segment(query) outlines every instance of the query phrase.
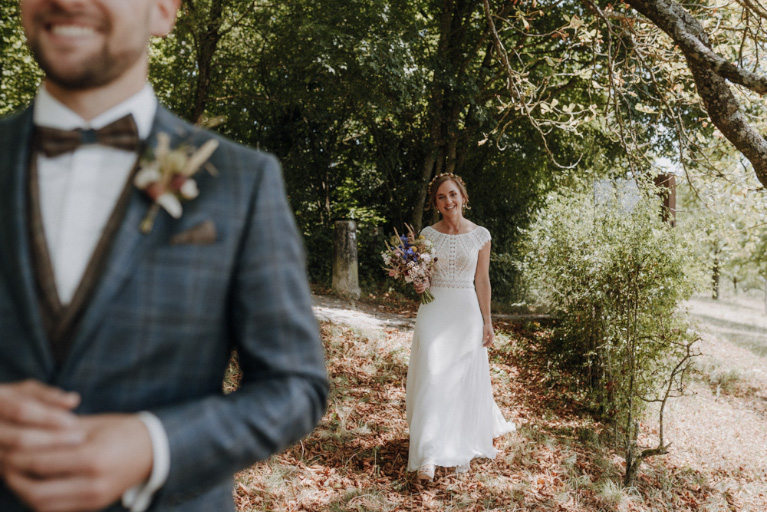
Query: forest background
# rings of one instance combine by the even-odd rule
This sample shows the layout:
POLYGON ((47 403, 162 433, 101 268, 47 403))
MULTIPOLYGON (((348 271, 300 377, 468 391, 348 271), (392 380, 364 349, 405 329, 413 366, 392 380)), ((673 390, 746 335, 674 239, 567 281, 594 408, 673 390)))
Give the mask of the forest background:
MULTIPOLYGON (((426 185, 439 172, 455 172, 466 179, 471 197, 471 219, 493 232, 494 292, 499 304, 523 300, 525 291, 514 262, 520 258, 520 229, 527 228, 551 192, 567 188, 588 192, 596 179, 652 176, 670 166, 682 184, 683 208, 711 218, 700 248, 715 281, 723 275, 742 288, 763 288, 767 269, 764 246, 765 213, 761 179, 767 156, 767 143, 762 139, 765 79, 760 77, 765 9, 749 0, 702 2, 684 6, 659 0, 623 3, 582 1, 394 0, 334 1, 184 0, 175 33, 152 46, 151 82, 162 102, 187 120, 211 126, 233 139, 275 153, 283 163, 290 200, 307 243, 311 278, 316 284, 330 283, 333 220, 354 219, 357 223, 363 288, 374 288, 381 283, 380 250, 387 235, 409 222, 417 229, 433 219, 424 212, 426 185)), ((0 115, 28 105, 42 77, 23 43, 16 0, 0 0, 0 115)))

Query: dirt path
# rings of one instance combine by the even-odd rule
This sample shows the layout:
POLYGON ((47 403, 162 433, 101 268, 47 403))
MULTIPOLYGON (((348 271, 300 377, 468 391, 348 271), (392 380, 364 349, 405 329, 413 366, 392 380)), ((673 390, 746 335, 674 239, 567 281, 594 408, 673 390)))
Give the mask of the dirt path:
POLYGON ((673 443, 671 453, 666 456, 669 463, 680 468, 690 468, 708 476, 708 482, 727 496, 729 510, 760 511, 767 510, 767 359, 763 355, 767 347, 767 321, 760 307, 754 308, 742 303, 695 299, 688 304, 702 338, 700 348, 703 356, 696 362, 704 377, 693 382, 688 396, 676 399, 670 403, 667 418, 667 439, 673 443))
POLYGON ((320 320, 345 325, 352 328, 366 331, 393 328, 411 330, 416 319, 400 314, 395 314, 388 312, 384 308, 358 302, 345 301, 336 297, 324 295, 313 295, 313 309, 316 317, 320 320))
MULTIPOLYGON (((664 459, 670 468, 683 471, 693 471, 700 475, 702 485, 714 487, 727 499, 717 504, 707 503, 705 510, 767 511, 767 358, 759 354, 767 353, 767 317, 757 309, 750 308, 748 304, 715 302, 699 298, 689 304, 702 336, 701 350, 704 355, 697 363, 705 377, 692 382, 689 395, 670 402, 666 419, 666 440, 672 442, 671 452, 664 459)), ((318 319, 344 325, 370 333, 393 328, 410 332, 415 320, 402 314, 393 314, 375 306, 348 302, 330 296, 314 296, 314 310, 318 319)))

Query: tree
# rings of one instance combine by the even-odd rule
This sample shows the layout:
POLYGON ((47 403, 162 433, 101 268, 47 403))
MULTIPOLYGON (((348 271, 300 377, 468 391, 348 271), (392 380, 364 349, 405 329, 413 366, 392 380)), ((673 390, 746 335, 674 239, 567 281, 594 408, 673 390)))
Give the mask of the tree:
MULTIPOLYGON (((757 95, 767 92, 767 78, 759 75, 764 36, 763 22, 767 17, 767 10, 758 2, 744 0, 720 5, 713 2, 699 2, 683 6, 673 0, 628 0, 619 4, 582 0, 583 13, 553 34, 537 33, 538 37, 567 37, 589 43, 594 65, 590 75, 596 92, 602 91, 601 115, 616 122, 619 139, 632 160, 642 161, 655 156, 637 135, 646 132, 648 124, 657 129, 652 146, 678 150, 678 162, 686 166, 706 167, 716 174, 715 165, 696 149, 713 134, 725 138, 747 158, 762 185, 767 184, 767 142, 761 134, 763 128, 758 120, 763 109, 757 95), (690 79, 694 84, 698 97, 691 97, 690 79), (707 119, 720 131, 714 132, 707 119), (668 37, 659 37, 659 29, 668 37)), ((535 2, 524 8, 511 0, 496 9, 484 1, 488 24, 496 33, 499 25, 505 30, 519 30, 519 20, 525 21, 525 30, 532 26, 529 20, 546 15, 535 2), (514 5, 516 16, 504 16, 502 9, 514 5)), ((506 106, 515 109, 519 104, 528 117, 536 123, 544 109, 534 110, 540 105, 551 105, 534 94, 519 94, 523 76, 506 66, 511 91, 516 94, 516 101, 506 106)), ((513 52, 496 39, 503 60, 508 61, 513 52)))
MULTIPOLYGON (((750 160, 759 181, 767 186, 767 140, 751 125, 727 82, 737 84, 760 94, 767 92, 767 79, 729 61, 715 52, 711 38, 701 22, 689 11, 673 0, 628 0, 629 4, 649 19, 672 39, 684 56, 706 110, 712 121, 727 139, 750 160)), ((740 41, 741 52, 739 59, 757 69, 759 59, 758 54, 760 32, 758 21, 767 16, 767 11, 757 2, 745 0, 738 4, 741 9, 741 19, 754 20, 758 23, 752 30, 753 35, 749 35, 749 30, 744 31, 740 41)), ((698 11, 717 15, 712 6, 703 5, 698 11)))
MULTIPOLYGON (((745 158, 728 145, 715 152, 718 174, 713 176, 701 170, 690 169, 687 183, 679 189, 678 216, 681 224, 693 225, 693 229, 699 234, 697 248, 711 273, 713 286, 717 280, 717 274, 731 281, 736 292, 752 289, 764 289, 765 281, 761 276, 764 260, 763 241, 767 235, 767 197, 763 194, 755 175, 745 162, 745 158)), ((718 294, 715 287, 712 291, 715 298, 718 294)))
MULTIPOLYGON (((565 67, 573 70, 587 64, 569 41, 562 38, 532 36, 512 23, 500 34, 493 25, 485 22, 485 14, 492 9, 495 17, 509 21, 517 18, 520 8, 511 2, 470 1, 443 0, 421 8, 430 15, 434 50, 424 65, 429 71, 426 135, 422 173, 413 205, 413 225, 421 225, 420 211, 425 199, 427 183, 435 175, 442 172, 465 173, 474 153, 484 153, 478 146, 497 146, 492 151, 505 147, 515 154, 520 140, 531 141, 530 134, 544 134, 536 143, 542 142, 551 158, 543 167, 554 173, 558 162, 573 164, 588 153, 586 139, 571 145, 572 121, 532 115, 520 98, 528 94, 546 97, 549 105, 562 104, 566 110, 577 104, 589 103, 588 83, 571 73, 563 80, 553 79, 565 67), (503 47, 514 49, 516 58, 510 60, 503 47), (487 138, 493 128, 499 128, 497 137, 487 138), (555 127, 564 129, 557 132, 551 131, 555 127)), ((540 32, 552 34, 581 10, 578 4, 563 2, 533 20, 540 32)), ((595 111, 589 105, 582 119, 593 120, 595 111)), ((530 145, 525 141, 526 154, 542 152, 540 148, 530 151, 530 145)), ((531 25, 523 16, 520 24, 531 25)), ((602 131, 597 127, 591 127, 592 133, 602 131)))
MULTIPOLYGON (((278 4, 251 0, 188 0, 183 3, 176 32, 152 45, 150 79, 161 102, 193 122, 223 121, 217 129, 236 140, 274 152, 283 163, 287 187, 302 231, 307 237, 313 278, 329 279, 331 221, 337 218, 355 218, 361 225, 361 264, 377 273, 381 233, 412 220, 416 228, 422 224, 427 183, 439 172, 457 172, 468 182, 472 199, 472 219, 493 231, 496 255, 508 255, 515 250, 519 226, 524 226, 547 191, 570 180, 581 170, 572 166, 579 162, 587 172, 611 172, 625 156, 611 137, 610 121, 600 121, 590 79, 579 71, 593 59, 580 40, 561 37, 536 37, 522 30, 490 31, 480 0, 356 0, 345 2, 297 0, 278 4), (525 80, 516 86, 519 94, 539 84, 542 115, 537 118, 498 107, 514 102, 499 55, 497 40, 520 56, 509 64, 525 80), (489 136, 498 125, 506 129, 489 136)), ((579 3, 566 3, 533 20, 535 29, 552 35, 584 14, 579 3)), ((515 9, 495 0, 496 12, 517 16, 515 9)), ((29 67, 13 76, 40 75, 31 60, 29 67)), ((650 143, 652 133, 638 134, 638 142, 650 143)), ((14 91, 33 90, 14 85, 14 91)))
POLYGON ((29 103, 34 96, 42 76, 25 44, 19 20, 19 5, 17 0, 0 0, 0 115, 17 110, 29 103))
MULTIPOLYGON (((280 4, 257 3, 252 11, 239 0, 220 0, 215 10, 211 1, 188 2, 175 34, 153 48, 152 79, 159 96, 177 112, 188 112, 189 119, 226 119, 219 129, 233 138, 275 152, 283 162, 287 184, 300 226, 309 239, 311 269, 323 269, 317 276, 329 274, 329 234, 335 218, 355 218, 361 225, 362 248, 361 263, 378 270, 376 226, 400 227, 406 222, 422 223, 426 186, 437 172, 457 172, 468 180, 473 200, 472 218, 487 225, 496 235, 495 249, 502 254, 513 250, 519 225, 524 225, 542 194, 557 182, 556 172, 538 142, 535 129, 521 116, 505 119, 514 130, 492 139, 486 138, 504 115, 498 110, 497 96, 504 91, 505 78, 493 56, 495 50, 478 1, 451 1, 357 0, 351 3, 298 1, 280 4), (205 88, 201 87, 202 62, 212 62, 205 88), (211 37, 217 41, 205 57, 201 41, 211 37), (216 13, 224 13, 225 22, 219 26, 216 13), (511 150, 499 152, 498 145, 511 150)), ((602 166, 620 156, 596 125, 575 136, 568 131, 551 135, 549 144, 560 160, 589 162, 602 166)), ((556 56, 558 41, 532 42, 529 49, 556 56)), ((563 102, 584 92, 576 84, 556 92, 563 102)), ((509 33, 510 40, 527 36, 509 33)))

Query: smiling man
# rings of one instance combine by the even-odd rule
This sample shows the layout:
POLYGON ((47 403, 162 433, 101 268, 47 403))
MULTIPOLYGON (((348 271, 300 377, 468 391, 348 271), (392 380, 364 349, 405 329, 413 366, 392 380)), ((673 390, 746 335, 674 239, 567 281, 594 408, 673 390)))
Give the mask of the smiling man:
POLYGON ((147 82, 149 38, 166 35, 173 27, 180 0, 21 0, 22 22, 30 48, 46 76, 32 107, 0 122, 0 488, 0 511, 77 511, 100 510, 213 511, 233 510, 232 473, 281 449, 310 432, 323 413, 327 390, 323 357, 305 274, 303 248, 286 200, 277 160, 186 124, 161 107, 147 82), (216 173, 198 172, 194 197, 179 211, 160 209, 151 187, 164 186, 174 197, 176 179, 135 186, 140 157, 153 147, 157 154, 183 146, 215 149, 206 163, 216 173), (239 390, 224 396, 221 384, 233 349, 243 374, 239 390), (146 213, 160 211, 149 224, 146 213))

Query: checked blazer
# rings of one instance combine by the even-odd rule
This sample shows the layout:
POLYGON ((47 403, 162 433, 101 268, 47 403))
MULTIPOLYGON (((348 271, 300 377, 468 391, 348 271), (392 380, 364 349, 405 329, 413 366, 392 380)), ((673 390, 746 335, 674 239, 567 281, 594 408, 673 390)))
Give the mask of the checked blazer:
MULTIPOLYGON (((310 432, 323 414, 328 390, 323 355, 306 279, 304 250, 286 199, 280 168, 274 157, 234 143, 183 122, 163 108, 158 109, 149 145, 160 131, 171 135, 173 148, 184 142, 198 147, 212 137, 221 143, 209 161, 218 171, 214 176, 203 171, 196 176, 201 195, 185 205, 180 220, 161 211, 150 234, 142 234, 138 228, 150 205, 143 192, 134 189, 98 279, 62 359, 57 362, 44 329, 32 263, 28 224, 27 172, 33 127, 31 109, 0 121, 0 383, 33 378, 82 395, 81 414, 150 411, 162 421, 170 442, 171 466, 166 484, 155 496, 151 511, 217 512, 233 509, 233 473, 282 449, 310 432), (225 396, 221 384, 232 351, 236 350, 243 376, 239 390, 225 396), (202 225, 216 240, 203 245, 184 235, 202 225)), ((0 510, 5 512, 25 510, 0 481, 0 510)), ((123 509, 117 503, 109 511, 123 509)))

